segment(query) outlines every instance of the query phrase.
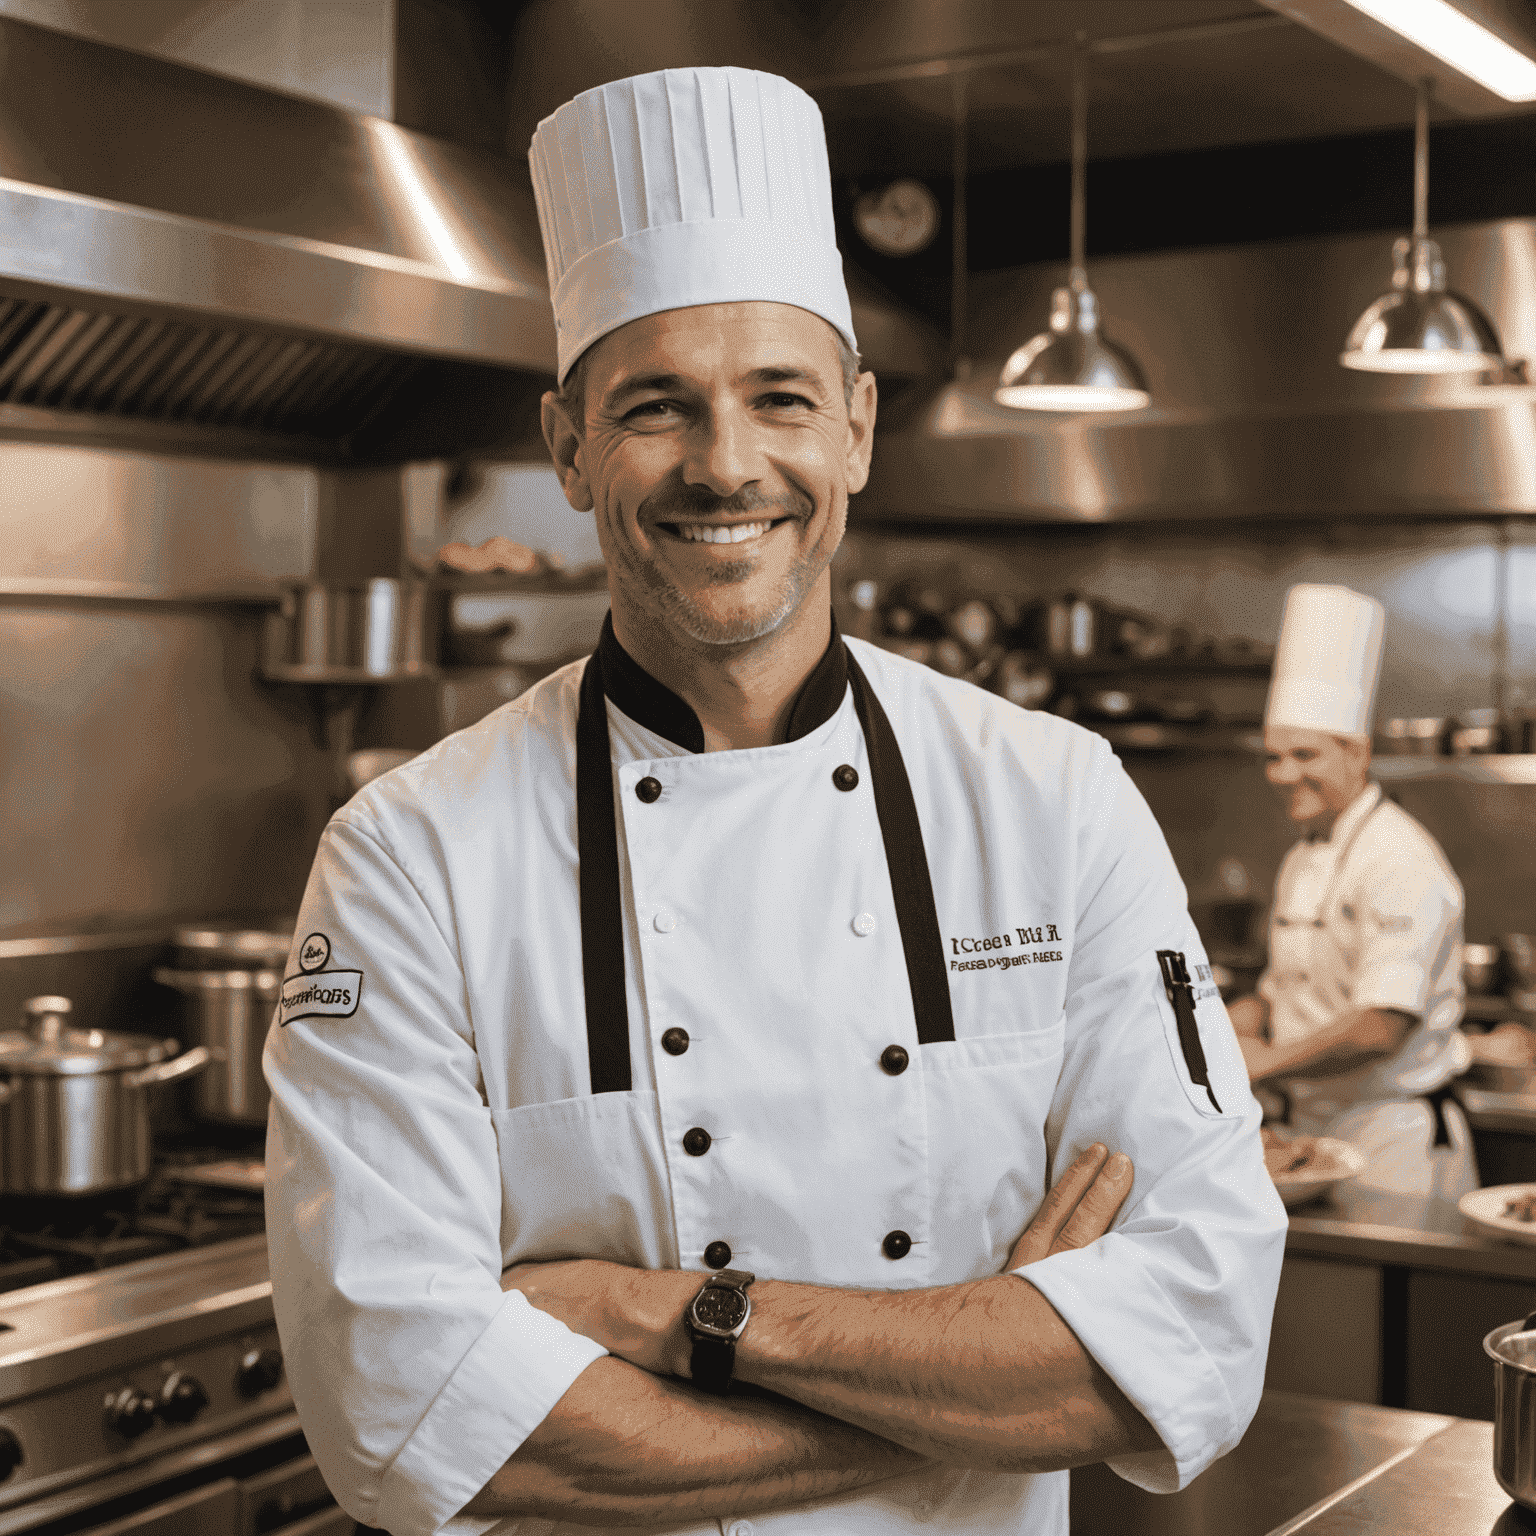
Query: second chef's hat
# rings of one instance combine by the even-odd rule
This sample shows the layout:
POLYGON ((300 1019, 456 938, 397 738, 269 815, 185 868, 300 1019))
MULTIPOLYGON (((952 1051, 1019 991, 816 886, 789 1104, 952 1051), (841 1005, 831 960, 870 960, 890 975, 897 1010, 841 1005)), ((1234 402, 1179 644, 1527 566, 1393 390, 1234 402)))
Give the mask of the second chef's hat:
POLYGON ((775 75, 734 67, 665 70, 612 82, 579 95, 538 124, 529 153, 557 328, 559 381, 591 343, 630 321, 669 309, 761 299, 795 305, 825 318, 857 352, 840 255, 836 248, 828 160, 820 110, 804 91, 775 75))
POLYGON ((1299 583, 1288 591, 1265 714, 1265 724, 1315 729, 1335 735, 1370 738, 1374 703, 1382 663, 1385 611, 1379 602, 1344 586, 1299 583))

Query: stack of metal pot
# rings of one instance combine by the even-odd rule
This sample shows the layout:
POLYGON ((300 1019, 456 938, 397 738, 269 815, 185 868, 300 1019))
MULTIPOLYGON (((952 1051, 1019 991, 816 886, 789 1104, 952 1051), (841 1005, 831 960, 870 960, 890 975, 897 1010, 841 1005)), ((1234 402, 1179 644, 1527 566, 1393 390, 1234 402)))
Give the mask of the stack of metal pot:
POLYGON ((207 1068, 211 1053, 202 1048, 181 1052, 178 1040, 77 1026, 72 1020, 72 1000, 59 996, 39 996, 24 1002, 20 1029, 0 1034, 0 1143, 0 1185, 8 1195, 85 1196, 138 1184, 150 1173, 152 1148, 147 1088, 207 1068))
POLYGON ((154 980, 183 993, 186 1037, 209 1051, 210 1065, 193 1086, 193 1108, 198 1118, 227 1125, 264 1126, 270 1097, 261 1070, 261 1055, 282 979, 282 969, 292 938, 291 923, 263 929, 235 928, 204 925, 181 928, 174 935, 178 965, 154 970, 154 980))

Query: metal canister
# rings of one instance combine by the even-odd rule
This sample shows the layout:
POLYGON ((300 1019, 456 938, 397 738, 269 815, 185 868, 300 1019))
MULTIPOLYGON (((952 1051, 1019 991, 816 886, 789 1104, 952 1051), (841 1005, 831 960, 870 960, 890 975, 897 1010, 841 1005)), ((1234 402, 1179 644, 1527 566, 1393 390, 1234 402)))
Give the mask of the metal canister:
POLYGON ((1504 1492, 1528 1509, 1536 1510, 1536 1312, 1521 1321, 1510 1322, 1490 1332, 1483 1341, 1484 1352, 1493 1360, 1495 1371, 1494 1473, 1504 1492))

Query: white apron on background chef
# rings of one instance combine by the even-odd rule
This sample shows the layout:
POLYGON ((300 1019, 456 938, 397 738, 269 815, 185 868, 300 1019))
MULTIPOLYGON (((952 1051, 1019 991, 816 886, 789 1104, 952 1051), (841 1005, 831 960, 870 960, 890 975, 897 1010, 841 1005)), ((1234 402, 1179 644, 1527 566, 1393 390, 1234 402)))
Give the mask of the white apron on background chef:
POLYGON ((1269 959, 1255 999, 1240 1000, 1232 1009, 1252 1077, 1279 1086, 1290 1105, 1290 1125, 1300 1133, 1346 1139, 1367 1158, 1361 1176, 1338 1187, 1335 1198, 1356 1214, 1367 1215, 1379 1195, 1413 1195, 1452 1202, 1478 1184, 1467 1123, 1446 1086, 1470 1061, 1460 1024, 1463 994, 1460 970, 1463 902, 1461 887, 1434 838, 1369 780, 1370 730, 1384 638, 1384 613, 1378 602, 1346 588, 1302 583, 1288 593, 1266 714, 1267 775, 1308 835, 1285 855, 1277 880, 1269 937, 1269 959))
MULTIPOLYGON (((1151 1490, 1174 1490, 1236 1444, 1261 1391, 1285 1218, 1265 1172, 1243 1060, 1186 909, 1186 894, 1147 807, 1101 738, 837 634, 835 625, 771 744, 709 751, 699 713, 627 650, 635 548, 658 550, 653 568, 677 573, 694 557, 661 536, 718 544, 759 535, 739 519, 607 546, 613 616, 596 653, 368 786, 333 818, 320 843, 265 1061, 273 1098, 267 1180, 275 1305, 293 1390, 310 1443, 332 1491, 352 1516, 401 1536, 493 1529, 541 1534, 603 1522, 464 1513, 509 1459, 582 1389, 583 1375, 619 1365, 602 1344, 500 1284, 502 1269, 529 1260, 609 1260, 694 1294, 711 1275, 762 1301, 745 1325, 737 1360, 772 1322, 776 1294, 877 1311, 972 1282, 1055 1308, 1072 1345, 1144 1419, 1145 1449, 1109 1454, 1119 1474, 1151 1490), (1128 1156, 1135 1186, 1109 1234, 1028 1265, 1026 1287, 1000 1272, 1065 1164, 1095 1141, 1128 1156)), ((835 361, 822 324, 854 348, 818 111, 787 81, 738 69, 685 70, 621 81, 582 96, 541 125, 531 153, 560 337, 562 383, 584 351, 596 367, 626 338, 715 322, 709 307, 764 300, 810 326, 835 361)), ((967 1468, 937 1459, 835 1497, 649 1527, 694 1535, 823 1536, 920 1530, 1066 1536, 1067 1472, 967 1468)), ((621 461, 632 431, 662 453, 674 402, 704 397, 734 411, 736 371, 706 347, 642 380, 648 415, 604 440, 621 461)), ((772 481, 772 456, 752 458, 752 422, 807 411, 795 368, 747 369, 757 395, 731 452, 772 481)), ((828 624, 830 581, 817 582, 787 625, 817 605, 828 624)), ((962 1371, 941 1349, 901 1370, 962 1371)), ((687 1412, 725 1412, 690 1386, 687 1412)), ((684 1477, 707 1446, 679 1444, 684 1477)), ((993 1340, 1009 1360, 1031 1338, 993 1340)))

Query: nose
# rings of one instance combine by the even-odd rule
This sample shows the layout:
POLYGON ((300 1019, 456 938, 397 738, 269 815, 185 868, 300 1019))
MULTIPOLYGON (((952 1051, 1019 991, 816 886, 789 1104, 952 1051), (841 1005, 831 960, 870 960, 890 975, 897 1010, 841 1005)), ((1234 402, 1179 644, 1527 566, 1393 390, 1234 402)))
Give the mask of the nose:
POLYGON ((690 436, 689 449, 682 475, 686 483, 704 486, 720 497, 732 495, 758 478, 758 450, 752 423, 738 403, 729 400, 717 405, 702 417, 690 436))
POLYGON ((1266 775, 1270 783, 1284 787, 1292 786, 1299 782, 1302 776, 1300 765, 1288 756, 1281 756, 1266 763, 1266 775))

